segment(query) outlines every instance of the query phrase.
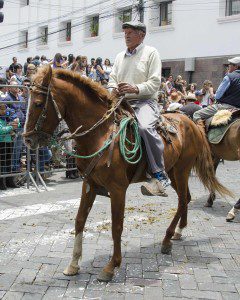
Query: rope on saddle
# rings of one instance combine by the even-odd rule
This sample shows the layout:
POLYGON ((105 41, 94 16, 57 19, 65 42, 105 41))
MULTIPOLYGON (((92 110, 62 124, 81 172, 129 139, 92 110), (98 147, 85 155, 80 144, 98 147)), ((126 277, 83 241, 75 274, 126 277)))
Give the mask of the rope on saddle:
MULTIPOLYGON (((126 162, 130 164, 137 164, 141 160, 142 156, 142 151, 141 138, 139 134, 138 126, 137 121, 132 118, 127 117, 121 120, 118 132, 115 134, 115 138, 119 135, 119 145, 120 151, 122 155, 126 162), (127 133, 129 127, 133 129, 134 142, 130 141, 127 137, 127 133)), ((74 152, 67 151, 63 144, 65 142, 52 137, 52 145, 57 146, 55 147, 67 154, 76 158, 86 159, 93 158, 103 151, 108 148, 112 141, 113 137, 112 135, 110 138, 105 141, 103 146, 96 152, 89 155, 79 155, 74 152)))

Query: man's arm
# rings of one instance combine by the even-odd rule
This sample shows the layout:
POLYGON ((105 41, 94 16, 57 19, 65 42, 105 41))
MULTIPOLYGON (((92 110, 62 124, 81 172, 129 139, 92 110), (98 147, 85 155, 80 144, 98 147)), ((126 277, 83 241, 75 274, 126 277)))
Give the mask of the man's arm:
POLYGON ((216 92, 215 98, 217 99, 215 100, 219 100, 222 97, 229 87, 230 85, 230 80, 228 76, 225 76, 223 80, 219 86, 216 92))
POLYGON ((158 53, 157 50, 156 50, 151 53, 151 54, 149 58, 149 62, 148 77, 147 81, 140 84, 136 84, 137 87, 139 91, 139 95, 145 96, 151 95, 157 92, 161 83, 161 72, 162 66, 160 58, 158 53))

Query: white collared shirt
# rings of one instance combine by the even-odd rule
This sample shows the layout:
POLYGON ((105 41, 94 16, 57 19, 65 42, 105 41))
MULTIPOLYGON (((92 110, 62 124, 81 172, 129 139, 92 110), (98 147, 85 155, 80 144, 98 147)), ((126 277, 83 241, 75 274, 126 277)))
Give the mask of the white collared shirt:
POLYGON ((139 51, 141 51, 139 50, 143 47, 143 43, 142 43, 136 47, 131 53, 127 47, 127 49, 125 55, 130 57, 131 56, 135 54, 139 51))

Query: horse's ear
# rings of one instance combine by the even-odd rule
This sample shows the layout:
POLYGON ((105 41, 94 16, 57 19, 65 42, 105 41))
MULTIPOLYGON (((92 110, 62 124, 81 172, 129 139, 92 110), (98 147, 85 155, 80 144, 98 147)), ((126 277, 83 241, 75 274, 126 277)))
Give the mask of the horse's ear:
POLYGON ((43 86, 48 87, 51 81, 52 77, 52 67, 49 65, 48 64, 45 68, 45 73, 42 83, 43 86))

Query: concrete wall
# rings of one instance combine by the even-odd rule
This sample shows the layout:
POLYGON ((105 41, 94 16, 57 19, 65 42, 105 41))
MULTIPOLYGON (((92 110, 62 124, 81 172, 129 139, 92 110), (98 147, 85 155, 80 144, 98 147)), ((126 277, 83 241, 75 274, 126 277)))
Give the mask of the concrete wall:
MULTIPOLYGON (((213 87, 216 89, 223 78, 226 71, 226 64, 228 63, 228 59, 233 56, 224 56, 220 57, 197 58, 195 62, 195 71, 192 73, 191 82, 197 83, 199 89, 202 85, 204 80, 208 79, 213 82, 213 87)), ((188 81, 190 76, 189 72, 185 72, 185 60, 182 59, 178 60, 164 61, 163 64, 163 68, 170 69, 171 74, 178 75, 182 75, 184 79, 188 81)), ((238 55, 233 55, 236 56, 238 55)))

